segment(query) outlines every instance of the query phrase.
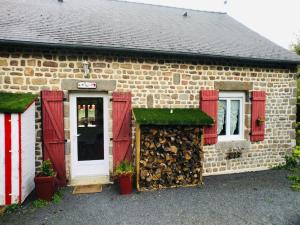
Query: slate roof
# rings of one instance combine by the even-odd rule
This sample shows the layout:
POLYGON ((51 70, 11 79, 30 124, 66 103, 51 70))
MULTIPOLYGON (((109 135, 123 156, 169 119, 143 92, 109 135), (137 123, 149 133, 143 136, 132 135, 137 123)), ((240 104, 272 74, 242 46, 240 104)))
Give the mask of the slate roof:
POLYGON ((137 52, 188 55, 207 57, 229 58, 256 61, 265 61, 277 63, 290 63, 295 64, 300 63, 300 57, 293 53, 275 44, 244 26, 226 14, 143 4, 109 0, 64 0, 62 4, 56 0, 0 0, 0 43, 35 44, 69 47, 77 47, 132 51, 137 52), (187 12, 187 17, 182 15, 187 12))

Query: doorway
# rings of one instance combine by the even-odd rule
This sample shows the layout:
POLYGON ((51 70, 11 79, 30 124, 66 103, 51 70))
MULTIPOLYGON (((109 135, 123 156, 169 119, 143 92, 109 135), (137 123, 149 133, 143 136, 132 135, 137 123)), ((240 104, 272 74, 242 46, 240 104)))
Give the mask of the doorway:
POLYGON ((108 125, 108 105, 109 99, 107 95, 95 93, 75 93, 70 95, 70 128, 71 150, 71 178, 72 180, 80 178, 106 176, 110 175, 109 174, 108 125))

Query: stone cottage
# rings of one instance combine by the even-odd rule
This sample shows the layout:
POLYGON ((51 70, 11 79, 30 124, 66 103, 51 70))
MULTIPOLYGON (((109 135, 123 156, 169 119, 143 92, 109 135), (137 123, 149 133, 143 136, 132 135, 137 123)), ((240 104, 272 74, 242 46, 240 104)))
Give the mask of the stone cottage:
POLYGON ((37 1, 33 0, 1 0, 0 15, 0 91, 5 92, 30 92, 39 96, 36 105, 36 168, 40 166, 43 158, 51 158, 54 162, 61 184, 85 184, 109 181, 113 165, 132 151, 131 122, 130 112, 132 107, 143 108, 200 108, 214 119, 214 125, 205 128, 204 166, 204 175, 234 173, 263 170, 283 163, 285 155, 290 153, 295 145, 296 99, 296 67, 300 62, 300 57, 280 47, 244 26, 226 14, 110 0, 66 0, 62 1, 52 0, 37 1), (127 129, 126 135, 119 135, 122 129, 127 129))

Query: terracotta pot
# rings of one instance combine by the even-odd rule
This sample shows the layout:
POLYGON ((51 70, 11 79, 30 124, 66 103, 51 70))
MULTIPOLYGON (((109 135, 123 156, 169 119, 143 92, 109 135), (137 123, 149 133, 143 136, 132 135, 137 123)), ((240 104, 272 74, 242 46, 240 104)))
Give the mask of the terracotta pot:
POLYGON ((129 194, 131 194, 133 189, 132 186, 132 174, 130 173, 128 174, 123 174, 118 176, 119 186, 119 188, 120 194, 124 195, 129 194))
POLYGON ((265 121, 263 120, 259 120, 259 118, 256 122, 258 126, 262 126, 263 125, 265 121))
POLYGON ((41 199, 48 201, 51 201, 54 195, 56 188, 55 181, 55 177, 53 176, 48 177, 42 176, 37 176, 34 178, 36 193, 38 198, 41 199))

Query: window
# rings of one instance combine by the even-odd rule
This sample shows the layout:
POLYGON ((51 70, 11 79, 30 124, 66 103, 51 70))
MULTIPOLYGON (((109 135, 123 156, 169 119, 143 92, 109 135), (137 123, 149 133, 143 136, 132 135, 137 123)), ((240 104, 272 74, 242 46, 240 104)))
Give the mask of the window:
POLYGON ((240 140, 244 138, 244 113, 245 93, 241 92, 220 92, 219 96, 218 109, 218 140, 223 141, 240 140))

